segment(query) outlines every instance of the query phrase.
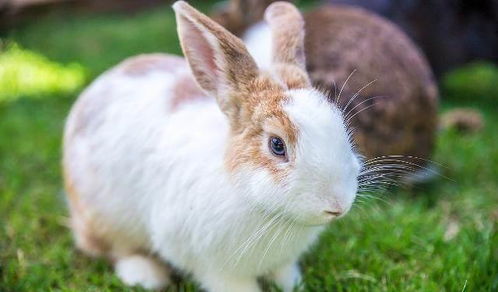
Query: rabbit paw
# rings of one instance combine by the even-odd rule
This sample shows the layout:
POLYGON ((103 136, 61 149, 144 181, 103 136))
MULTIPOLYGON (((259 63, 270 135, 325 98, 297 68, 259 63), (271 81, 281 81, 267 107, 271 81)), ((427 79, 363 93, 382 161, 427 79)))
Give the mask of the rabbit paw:
POLYGON ((298 287, 302 280, 300 271, 297 263, 294 263, 289 265, 284 266, 277 270, 272 273, 272 277, 276 284, 285 292, 290 292, 295 291, 298 287))
POLYGON ((140 255, 133 255, 121 258, 116 261, 115 266, 115 270, 118 277, 126 284, 132 286, 138 285, 144 288, 157 290, 166 287, 170 282, 168 268, 153 258, 140 255))

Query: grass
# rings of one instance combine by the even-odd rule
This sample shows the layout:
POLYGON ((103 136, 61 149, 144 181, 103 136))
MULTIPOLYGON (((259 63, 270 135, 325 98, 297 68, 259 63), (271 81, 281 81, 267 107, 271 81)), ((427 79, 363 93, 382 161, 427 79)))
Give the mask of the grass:
POLYGON ((4 90, 0 91, 0 103, 18 98, 24 95, 37 96, 43 97, 49 95, 64 93, 71 93, 83 86, 85 79, 85 73, 81 65, 75 64, 71 64, 64 66, 54 62, 49 61, 45 57, 27 50, 24 50, 14 43, 10 43, 0 56, 0 88, 7 88, 4 90))
MULTIPOLYGON (((498 291, 498 121, 498 68, 489 64, 478 64, 459 69, 446 77, 442 83, 442 111, 463 106, 476 108, 484 115, 486 127, 478 133, 465 135, 450 129, 440 131, 434 160, 444 165, 443 174, 452 180, 440 179, 412 190, 401 190, 358 204, 347 217, 330 226, 315 247, 303 257, 304 286, 307 291, 498 291)), ((67 224, 67 213, 63 196, 59 163, 61 135, 65 116, 81 88, 66 90, 54 82, 45 82, 39 91, 23 90, 0 80, 0 135, 0 291, 141 291, 122 286, 106 262, 87 258, 75 250, 67 224)), ((179 49, 174 27, 174 17, 167 6, 132 15, 53 15, 11 32, 2 39, 4 49, 15 41, 24 52, 42 57, 37 59, 59 74, 69 67, 77 66, 85 72, 85 82, 126 57, 134 54, 159 51, 178 53, 179 49)), ((188 280, 183 280, 177 290, 194 291, 196 286, 188 280)), ((35 77, 32 86, 39 86, 35 77)))

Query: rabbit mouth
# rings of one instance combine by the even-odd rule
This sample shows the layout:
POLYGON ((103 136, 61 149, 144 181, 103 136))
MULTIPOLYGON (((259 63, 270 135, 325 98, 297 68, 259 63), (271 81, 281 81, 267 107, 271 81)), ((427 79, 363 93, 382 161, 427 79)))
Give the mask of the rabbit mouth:
POLYGON ((312 218, 307 218, 303 223, 304 226, 313 227, 322 226, 331 223, 331 222, 340 218, 344 216, 347 212, 348 211, 342 212, 334 210, 324 210, 312 218))
POLYGON ((325 210, 324 213, 333 217, 334 219, 334 217, 338 217, 342 215, 344 213, 341 211, 335 211, 329 210, 325 210))

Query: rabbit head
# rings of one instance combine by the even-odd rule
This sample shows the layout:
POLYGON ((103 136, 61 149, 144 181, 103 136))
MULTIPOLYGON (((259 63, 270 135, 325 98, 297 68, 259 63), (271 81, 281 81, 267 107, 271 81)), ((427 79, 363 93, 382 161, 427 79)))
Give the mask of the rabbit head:
POLYGON ((265 13, 265 19, 272 31, 272 67, 265 70, 259 68, 241 40, 230 33, 222 27, 184 2, 180 1, 174 4, 181 46, 197 83, 209 95, 216 99, 220 109, 227 117, 230 127, 230 133, 227 141, 224 164, 229 178, 240 191, 232 196, 240 196, 265 213, 278 213, 307 225, 323 224, 346 213, 353 203, 358 186, 357 179, 361 163, 353 150, 341 111, 326 99, 325 95, 312 87, 305 69, 304 42, 304 22, 300 13, 291 3, 277 2, 269 6, 265 13))

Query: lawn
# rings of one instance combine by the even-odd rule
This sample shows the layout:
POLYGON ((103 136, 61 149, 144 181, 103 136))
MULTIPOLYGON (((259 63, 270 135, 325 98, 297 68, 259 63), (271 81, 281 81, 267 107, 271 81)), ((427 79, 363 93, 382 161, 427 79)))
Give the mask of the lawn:
MULTIPOLYGON (((0 291, 140 291, 122 286, 106 261, 90 259, 75 250, 67 224, 68 220, 62 187, 60 166, 62 129, 68 110, 82 88, 98 74, 126 57, 140 53, 159 52, 179 53, 173 14, 169 7, 163 7, 131 15, 53 15, 11 31, 0 40, 0 54, 0 291), (34 81, 17 82, 12 77, 22 68, 34 76, 34 81)), ((316 246, 302 258, 305 291, 498 291, 498 68, 493 64, 479 63, 460 68, 446 76, 441 83, 441 113, 456 107, 471 107, 480 111, 486 120, 484 129, 474 134, 462 134, 453 129, 440 129, 434 160, 442 165, 440 173, 449 179, 440 177, 429 183, 407 190, 396 190, 359 202, 347 217, 331 225, 316 246)), ((196 286, 186 278, 178 282, 176 291, 194 291, 196 286)))

